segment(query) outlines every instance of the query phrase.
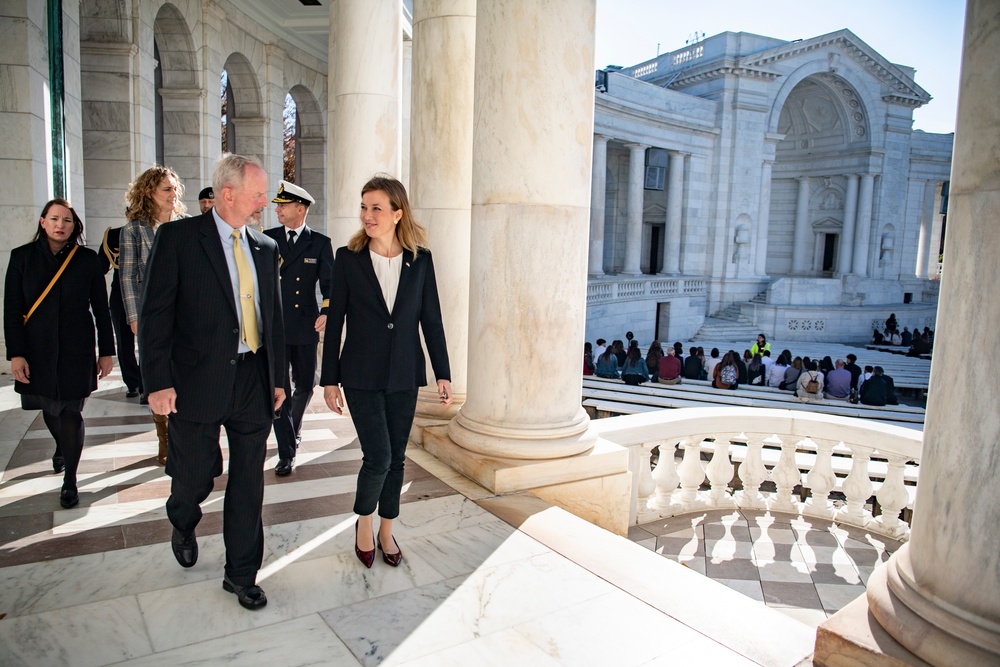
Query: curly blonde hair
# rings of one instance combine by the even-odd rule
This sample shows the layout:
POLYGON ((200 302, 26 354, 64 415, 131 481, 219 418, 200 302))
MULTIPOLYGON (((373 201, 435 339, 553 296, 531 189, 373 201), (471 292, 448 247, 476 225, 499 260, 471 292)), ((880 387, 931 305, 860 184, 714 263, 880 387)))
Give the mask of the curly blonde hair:
POLYGON ((159 209, 153 197, 154 192, 166 176, 172 178, 177 185, 177 197, 171 219, 184 216, 188 210, 182 199, 184 192, 184 186, 177 174, 171 168, 155 164, 139 175, 130 185, 125 197, 126 213, 126 219, 130 221, 138 220, 152 226, 159 218, 159 209))
MULTIPOLYGON (((426 229, 415 220, 412 213, 405 187, 400 181, 386 174, 377 174, 364 185, 361 192, 362 197, 369 192, 378 191, 384 192, 389 199, 393 211, 402 211, 402 216, 395 230, 396 236, 403 248, 408 251, 412 252, 415 259, 420 248, 428 248, 428 238, 426 229)), ((351 237, 347 245, 348 249, 354 252, 359 252, 368 246, 369 238, 363 226, 351 237)))

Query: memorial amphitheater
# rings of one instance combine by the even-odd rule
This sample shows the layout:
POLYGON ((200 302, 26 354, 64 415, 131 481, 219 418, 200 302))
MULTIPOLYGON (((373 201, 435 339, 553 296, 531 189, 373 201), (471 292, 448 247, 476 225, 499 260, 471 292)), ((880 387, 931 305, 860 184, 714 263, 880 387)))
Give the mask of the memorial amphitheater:
POLYGON ((295 180, 316 198, 308 223, 342 245, 357 228, 358 189, 376 171, 400 176, 431 236, 452 369, 453 406, 422 391, 410 440, 397 537, 407 555, 400 568, 362 568, 352 553, 354 484, 362 453, 350 419, 330 412, 318 395, 309 408, 294 474, 277 478, 273 435, 265 464, 263 585, 271 602, 253 614, 238 607, 221 586, 224 471, 203 507, 200 562, 186 570, 174 563, 164 503, 171 483, 157 463, 155 426, 115 373, 88 399, 78 507, 60 510, 50 437, 38 412, 22 410, 9 373, 0 379, 0 665, 305 664, 368 665, 1000 665, 1000 508, 989 493, 1000 485, 1000 393, 987 357, 1000 317, 993 293, 1000 237, 1000 0, 967 0, 956 134, 913 131, 912 110, 934 102, 911 67, 887 61, 850 28, 794 41, 729 31, 631 66, 594 70, 595 0, 320 0, 21 0, 3 3, 0 71, 2 263, 33 235, 42 204, 64 194, 84 218, 87 244, 96 249, 105 229, 122 225, 123 196, 130 181, 155 162, 171 166, 184 182, 189 211, 223 150, 258 156, 275 189, 291 152, 295 180), (718 390, 699 382, 635 387, 580 375, 582 342, 621 337, 628 329, 640 339, 746 348, 757 330, 799 354, 857 355, 860 363, 882 365, 904 393, 899 406, 804 404, 775 389, 718 390), (912 358, 864 345, 891 311, 901 324, 935 329, 931 358, 912 358))

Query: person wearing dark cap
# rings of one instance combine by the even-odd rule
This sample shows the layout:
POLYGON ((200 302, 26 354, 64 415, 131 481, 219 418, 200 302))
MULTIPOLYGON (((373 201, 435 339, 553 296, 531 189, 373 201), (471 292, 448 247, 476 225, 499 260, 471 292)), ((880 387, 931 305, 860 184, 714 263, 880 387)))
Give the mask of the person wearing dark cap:
POLYGON ((278 462, 275 468, 275 475, 283 476, 291 473, 300 434, 303 416, 313 394, 319 334, 325 330, 334 260, 330 238, 309 228, 305 222, 313 198, 304 188, 282 180, 275 198, 277 218, 282 225, 263 232, 277 242, 281 259, 280 278, 285 333, 286 361, 291 366, 291 375, 286 374, 285 391, 287 398, 273 426, 278 446, 278 462), (318 306, 316 297, 317 282, 323 299, 318 306))
POLYGON ((214 201, 215 197, 213 188, 210 186, 201 190, 199 194, 199 206, 201 213, 205 213, 214 206, 214 201))

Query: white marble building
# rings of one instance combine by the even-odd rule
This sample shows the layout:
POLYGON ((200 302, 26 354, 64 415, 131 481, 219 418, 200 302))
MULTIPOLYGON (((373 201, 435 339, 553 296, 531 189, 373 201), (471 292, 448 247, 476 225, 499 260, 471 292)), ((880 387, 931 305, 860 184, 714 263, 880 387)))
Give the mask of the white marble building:
POLYGON ((912 131, 912 111, 932 99, 914 80, 914 69, 890 63, 847 29, 794 43, 747 33, 724 33, 629 68, 610 67, 597 73, 587 324, 587 340, 620 338, 629 329, 640 339, 685 339, 699 330, 704 318, 726 310, 779 340, 861 340, 869 337, 873 323, 896 309, 903 324, 933 327, 937 301, 938 262, 953 136, 912 131))

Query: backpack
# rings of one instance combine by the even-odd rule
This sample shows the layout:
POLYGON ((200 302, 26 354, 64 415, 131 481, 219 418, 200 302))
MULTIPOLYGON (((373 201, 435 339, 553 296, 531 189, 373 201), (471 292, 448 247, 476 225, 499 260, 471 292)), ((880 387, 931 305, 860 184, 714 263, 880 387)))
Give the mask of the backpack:
POLYGON ((816 375, 810 374, 810 379, 807 383, 805 389, 807 393, 812 394, 819 394, 819 385, 818 380, 816 375))
POLYGON ((720 375, 720 380, 723 384, 730 385, 736 384, 739 376, 738 374, 738 370, 735 366, 731 365, 722 368, 720 375))

